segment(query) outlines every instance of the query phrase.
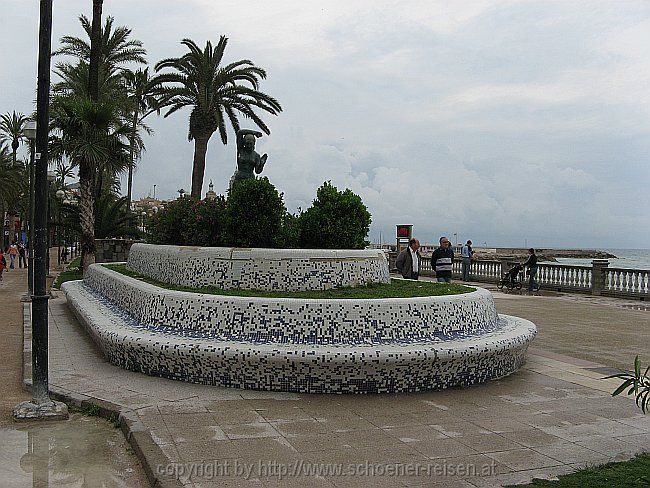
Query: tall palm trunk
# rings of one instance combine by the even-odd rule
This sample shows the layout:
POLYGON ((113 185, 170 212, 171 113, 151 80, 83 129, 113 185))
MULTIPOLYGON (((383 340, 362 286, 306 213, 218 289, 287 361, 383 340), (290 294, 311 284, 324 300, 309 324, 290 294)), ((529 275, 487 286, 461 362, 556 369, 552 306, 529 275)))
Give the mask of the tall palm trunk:
POLYGON ((82 232, 81 239, 82 265, 85 273, 89 266, 95 262, 94 214, 94 203, 93 178, 86 162, 82 162, 83 167, 80 167, 80 195, 79 212, 81 232, 82 232))
MULTIPOLYGON (((81 160, 79 173, 80 189, 80 221, 82 233, 81 239, 82 257, 82 264, 84 273, 95 260, 94 217, 94 194, 93 190, 94 176, 89 163, 81 160)), ((91 31, 91 47, 89 65, 89 76, 88 87, 90 98, 95 103, 99 100, 99 72, 101 59, 102 35, 101 23, 103 0, 93 0, 93 13, 91 31)))
POLYGON ((93 0, 93 12, 91 30, 91 47, 89 65, 89 93, 91 100, 95 102, 99 100, 99 71, 101 60, 102 29, 101 24, 103 0, 93 0))
POLYGON ((196 199, 201 199, 203 181, 204 177, 207 150, 208 144, 211 135, 211 134, 196 136, 195 139, 195 146, 193 163, 192 182, 191 196, 196 199))
POLYGON ((134 164, 135 152, 135 146, 134 144, 137 125, 139 114, 138 110, 136 109, 133 116, 131 129, 132 131, 130 143, 130 161, 128 175, 127 203, 127 207, 129 212, 131 211, 132 191, 132 185, 134 164))

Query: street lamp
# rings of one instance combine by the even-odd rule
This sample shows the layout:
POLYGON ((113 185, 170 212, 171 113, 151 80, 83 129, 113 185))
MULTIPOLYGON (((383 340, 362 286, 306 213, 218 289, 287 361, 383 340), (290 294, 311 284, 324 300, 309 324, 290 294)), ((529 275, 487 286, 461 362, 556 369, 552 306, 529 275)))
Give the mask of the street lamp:
POLYGON ((154 184, 153 187, 153 198, 155 201, 156 197, 156 186, 158 185, 154 184))
POLYGON ((37 122, 33 121, 29 121, 25 123, 24 132, 25 137, 29 140, 30 152, 29 177, 29 205, 28 228, 28 243, 27 247, 28 257, 28 288, 30 296, 33 292, 34 254, 33 248, 34 246, 34 196, 34 176, 35 164, 34 159, 35 155, 37 122))
MULTIPOLYGON (((47 271, 48 277, 50 274, 50 258, 51 236, 51 209, 49 204, 47 206, 47 227, 46 225, 47 233, 47 250, 46 259, 47 271)), ((47 194, 48 198, 50 194, 49 192, 51 188, 52 184, 56 179, 56 173, 53 171, 47 171, 47 180, 48 184, 47 188, 48 190, 47 194)), ((47 202, 49 203, 49 197, 47 202)))
POLYGON ((179 193, 179 197, 182 198, 184 197, 185 193, 186 193, 184 189, 182 189, 182 188, 176 191, 179 193))
POLYGON ((37 99, 37 125, 34 180, 35 199, 34 207, 39 206, 39 214, 34 213, 34 274, 31 312, 32 326, 32 400, 21 403, 14 408, 13 417, 18 420, 68 419, 67 405, 52 401, 49 396, 48 347, 48 298, 45 259, 47 255, 47 217, 46 212, 48 205, 47 178, 48 156, 49 118, 52 24, 52 0, 40 0, 37 99))
POLYGON ((147 213, 146 211, 142 211, 141 213, 142 219, 142 228, 143 234, 145 231, 145 219, 147 215, 147 213))

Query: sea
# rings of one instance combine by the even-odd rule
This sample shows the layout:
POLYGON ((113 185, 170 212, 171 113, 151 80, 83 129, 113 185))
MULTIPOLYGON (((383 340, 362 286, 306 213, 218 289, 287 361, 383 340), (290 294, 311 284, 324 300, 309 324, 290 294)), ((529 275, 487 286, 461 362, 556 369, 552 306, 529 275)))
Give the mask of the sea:
MULTIPOLYGON (((650 270, 650 249, 597 249, 607 252, 616 256, 616 258, 609 258, 609 266, 615 268, 626 268, 650 270)), ((561 264, 591 266, 592 258, 557 258, 557 262, 561 264)))

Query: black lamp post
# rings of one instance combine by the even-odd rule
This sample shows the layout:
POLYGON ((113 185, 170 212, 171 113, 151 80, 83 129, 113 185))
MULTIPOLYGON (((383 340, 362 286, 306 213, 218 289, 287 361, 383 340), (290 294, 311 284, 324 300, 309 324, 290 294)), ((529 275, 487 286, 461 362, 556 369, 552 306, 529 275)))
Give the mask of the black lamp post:
POLYGON ((27 121, 24 130, 25 137, 29 140, 30 152, 29 181, 29 207, 28 230, 28 246, 27 250, 28 254, 28 283, 29 295, 33 294, 34 250, 33 252, 34 240, 34 200, 35 196, 34 193, 35 157, 36 139, 37 125, 35 121, 27 121))
POLYGON ((50 72, 52 25, 52 0, 40 0, 40 11, 37 102, 37 128, 35 162, 35 206, 40 212, 35 212, 34 273, 32 304, 32 401, 24 402, 15 407, 13 414, 16 420, 34 420, 48 418, 54 419, 59 418, 64 419, 68 417, 67 406, 59 402, 53 402, 49 397, 48 372, 48 296, 46 283, 47 225, 48 185, 47 181, 49 116, 50 72))
POLYGON ((56 175, 54 171, 47 171, 47 199, 48 203, 46 212, 47 230, 47 244, 46 263, 47 275, 50 276, 50 259, 51 237, 51 233, 52 231, 51 226, 52 220, 50 200, 50 192, 52 185, 56 179, 56 175))

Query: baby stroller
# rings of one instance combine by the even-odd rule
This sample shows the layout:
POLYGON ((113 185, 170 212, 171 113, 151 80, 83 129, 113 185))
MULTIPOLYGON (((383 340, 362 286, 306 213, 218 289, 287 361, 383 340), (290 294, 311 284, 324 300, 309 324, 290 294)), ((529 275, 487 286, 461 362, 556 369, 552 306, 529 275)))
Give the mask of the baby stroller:
POLYGON ((523 272, 523 265, 517 264, 504 273, 502 277, 498 282, 497 287, 502 291, 504 287, 511 290, 516 288, 517 290, 521 290, 522 286, 521 275, 522 270, 523 272))

